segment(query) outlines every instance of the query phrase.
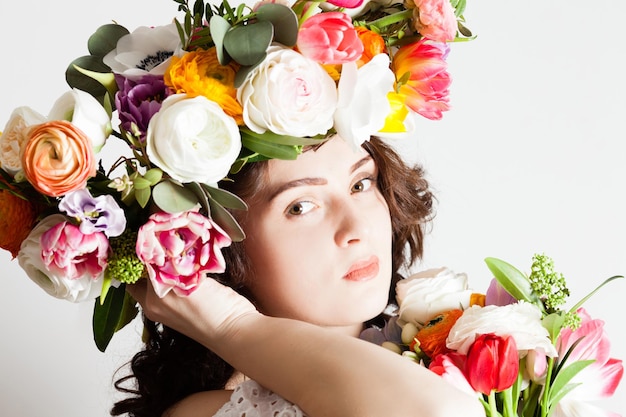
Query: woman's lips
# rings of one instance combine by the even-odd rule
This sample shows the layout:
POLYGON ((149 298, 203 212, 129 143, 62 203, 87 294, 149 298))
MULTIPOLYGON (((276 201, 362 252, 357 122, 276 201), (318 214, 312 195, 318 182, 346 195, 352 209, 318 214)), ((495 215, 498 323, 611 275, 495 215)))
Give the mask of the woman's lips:
POLYGON ((350 268, 343 278, 350 281, 365 281, 376 277, 379 271, 379 260, 377 256, 374 255, 367 260, 355 262, 350 268))

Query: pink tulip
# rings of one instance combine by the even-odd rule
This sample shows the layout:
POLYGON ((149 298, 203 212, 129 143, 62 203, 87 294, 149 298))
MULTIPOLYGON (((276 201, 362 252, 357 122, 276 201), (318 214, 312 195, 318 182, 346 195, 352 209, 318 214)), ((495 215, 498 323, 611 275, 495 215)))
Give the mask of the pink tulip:
POLYGON ((363 0, 325 0, 329 3, 335 6, 345 8, 356 8, 361 6, 363 2, 363 0))
POLYGON ((571 391, 566 394, 556 407, 554 416, 567 416, 570 409, 587 410, 585 416, 608 416, 613 414, 593 406, 587 402, 609 397, 613 395, 623 376, 623 366, 621 360, 610 358, 610 342, 604 328, 604 322, 599 319, 592 319, 586 311, 581 308, 577 312, 582 319, 581 327, 573 331, 567 327, 563 328, 557 340, 557 347, 559 351, 559 357, 563 357, 568 350, 576 341, 581 340, 567 359, 566 364, 581 360, 592 359, 596 361, 585 368, 572 379, 571 383, 581 383, 571 391))
POLYGON ((408 81, 400 87, 400 94, 406 95, 406 105, 415 112, 431 120, 437 120, 442 118, 442 112, 449 110, 449 87, 451 83, 451 79, 447 70, 447 64, 446 60, 449 49, 448 45, 421 39, 420 41, 401 47, 393 57, 392 68, 398 80, 408 73, 409 77, 408 81))
POLYGON ((350 17, 343 12, 326 12, 314 15, 306 20, 300 27, 297 44, 298 50, 306 57, 322 64, 339 64, 356 61, 360 58, 364 50, 363 44, 359 37, 350 17))
POLYGON ((104 234, 99 232, 84 235, 77 226, 67 222, 60 222, 42 234, 41 239, 41 252, 44 265, 55 275, 74 280, 88 277, 95 280, 101 276, 107 265, 107 254, 109 247, 108 241, 104 234))
POLYGON ((148 273, 157 294, 162 298, 172 289, 179 295, 187 295, 193 292, 207 273, 222 273, 225 269, 225 262, 220 249, 231 244, 231 240, 225 232, 210 219, 201 214, 196 210, 176 214, 164 213, 153 214, 148 221, 139 229, 136 247, 137 256, 146 265, 148 273))

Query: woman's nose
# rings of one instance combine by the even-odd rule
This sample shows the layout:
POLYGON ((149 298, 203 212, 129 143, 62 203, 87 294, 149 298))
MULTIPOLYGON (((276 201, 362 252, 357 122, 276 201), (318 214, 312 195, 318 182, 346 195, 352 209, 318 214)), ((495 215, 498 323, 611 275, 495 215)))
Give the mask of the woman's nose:
POLYGON ((338 205, 335 211, 337 216, 337 225, 335 233, 335 240, 337 245, 341 247, 345 247, 359 242, 369 234, 370 228, 366 214, 363 210, 359 210, 358 205, 353 201, 348 201, 338 205))

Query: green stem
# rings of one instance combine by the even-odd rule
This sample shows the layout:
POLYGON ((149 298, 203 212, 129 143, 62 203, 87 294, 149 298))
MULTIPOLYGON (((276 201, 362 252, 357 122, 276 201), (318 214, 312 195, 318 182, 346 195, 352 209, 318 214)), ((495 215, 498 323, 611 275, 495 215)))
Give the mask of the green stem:
POLYGON ((516 415, 513 405, 513 391, 514 389, 513 386, 501 392, 501 396, 503 401, 503 417, 515 417, 516 415))
POLYGON ((495 390, 491 390, 488 397, 489 407, 489 413, 490 417, 496 417, 500 416, 500 414, 497 409, 496 400, 495 390))
POLYGON ((413 13, 411 9, 408 9, 403 11, 394 13, 380 18, 368 23, 369 26, 374 26, 380 29, 393 24, 403 21, 412 17, 413 13))
POLYGON ((550 357, 548 359, 544 390, 541 400, 541 417, 545 417, 549 416, 549 406, 550 386, 552 382, 552 372, 554 365, 554 358, 550 357))

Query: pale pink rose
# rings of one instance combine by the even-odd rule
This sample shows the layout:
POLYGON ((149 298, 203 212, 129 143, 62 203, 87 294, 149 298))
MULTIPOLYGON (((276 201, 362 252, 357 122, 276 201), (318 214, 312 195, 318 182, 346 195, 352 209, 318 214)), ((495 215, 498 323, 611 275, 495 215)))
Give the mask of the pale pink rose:
POLYGON ((75 226, 67 222, 67 217, 60 214, 54 214, 43 219, 35 226, 29 235, 22 243, 18 258, 19 263, 30 279, 38 285, 49 294, 57 298, 75 302, 94 300, 101 292, 107 253, 109 248, 108 241, 102 233, 97 233, 85 235, 75 226))
POLYGON ((302 24, 299 31, 297 45, 299 51, 308 58, 323 64, 341 64, 358 60, 363 53, 364 47, 355 29, 349 16, 341 12, 327 12, 313 15, 302 24))
POLYGON ((449 0, 414 0, 415 6, 417 11, 414 15, 414 22, 416 30, 423 36, 432 40, 442 42, 451 41, 455 39, 457 27, 457 22, 454 9, 449 0))
POLYGON ((187 295, 193 292, 207 273, 222 273, 225 269, 225 261, 220 249, 231 244, 231 240, 225 232, 210 219, 195 210, 173 214, 162 212, 151 215, 148 221, 139 229, 136 247, 137 256, 146 265, 149 276, 157 294, 162 298, 171 290, 180 295, 187 295))

